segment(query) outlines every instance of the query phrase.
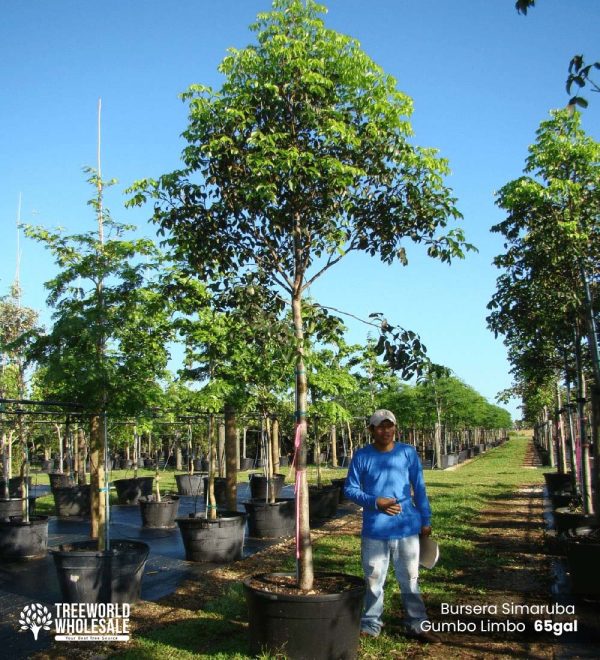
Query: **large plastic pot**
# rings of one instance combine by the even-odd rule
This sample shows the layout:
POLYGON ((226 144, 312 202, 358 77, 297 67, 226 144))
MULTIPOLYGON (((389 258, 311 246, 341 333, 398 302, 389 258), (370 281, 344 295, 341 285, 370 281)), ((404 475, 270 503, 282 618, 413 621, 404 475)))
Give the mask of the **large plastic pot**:
MULTIPOLYGON (((225 477, 214 477, 214 491, 216 506, 220 508, 224 508, 227 507, 227 482, 225 477)), ((204 475, 203 480, 204 495, 207 496, 209 487, 209 477, 204 475)))
POLYGON ((30 516, 29 522, 25 522, 20 518, 14 518, 8 521, 0 521, 0 559, 10 561, 36 559, 45 557, 47 553, 48 535, 48 516, 30 516))
POLYGON ((23 498, 10 498, 8 499, 0 499, 0 520, 4 520, 8 521, 11 516, 21 516, 23 513, 23 498))
POLYGON ((334 517, 336 513, 339 502, 339 496, 340 490, 338 486, 331 485, 320 488, 313 487, 309 487, 309 501, 310 521, 317 521, 334 517))
MULTIPOLYGON (((273 578, 283 574, 263 574, 248 578, 243 582, 248 611, 251 654, 268 654, 279 657, 285 656, 291 660, 312 660, 351 659, 356 658, 359 644, 360 620, 365 587, 363 579, 351 575, 337 574, 344 585, 339 593, 315 594, 288 594, 275 592, 268 582, 273 578)), ((316 573, 315 578, 316 583, 324 574, 316 573)))
POLYGON ((47 476, 49 476, 50 486, 53 491, 56 488, 62 488, 69 487, 74 485, 72 475, 63 473, 51 473, 47 476))
POLYGON ((571 480, 572 478, 571 473, 547 472, 543 474, 549 494, 564 488, 570 488, 572 484, 571 480))
MULTIPOLYGON (((23 477, 17 476, 11 478, 8 480, 9 494, 10 498, 23 498, 23 477)), ((0 494, 4 495, 4 490, 6 483, 3 478, 0 482, 0 494)), ((32 477, 27 477, 28 488, 31 489, 32 487, 32 477)))
POLYGON ((339 488, 339 503, 342 503, 348 501, 344 494, 344 491, 346 480, 345 476, 344 478, 332 478, 331 483, 332 485, 339 488))
POLYGON ((184 496, 202 496, 204 492, 203 481, 203 477, 206 475, 198 474, 191 475, 187 474, 177 474, 175 478, 179 495, 184 496))
POLYGON ((597 517, 593 514, 586 514, 582 512, 574 512, 568 507, 558 507, 553 513, 555 528, 558 533, 566 533, 568 530, 591 525, 597 522, 597 517))
POLYGON ((272 494, 276 499, 282 490, 285 479, 285 474, 275 474, 272 479, 268 479, 264 475, 252 474, 249 477, 250 491, 252 499, 262 499, 264 500, 272 494))
POLYGON ((254 461, 254 459, 245 457, 241 458, 240 459, 240 471, 246 471, 252 469, 254 461))
POLYGON ((257 500, 243 502, 248 514, 248 528, 250 537, 259 538, 281 538, 294 535, 295 531, 295 500, 282 498, 273 503, 257 500))
POLYGON ((154 477, 143 477, 123 479, 116 480, 113 482, 117 490, 118 503, 122 505, 137 505, 139 501, 140 497, 147 497, 152 495, 154 477))
POLYGON ((54 499, 56 513, 57 517, 65 519, 72 518, 88 518, 91 514, 91 486, 89 485, 83 485, 55 488, 52 492, 54 499))
POLYGON ((569 535, 566 546, 566 551, 572 590, 576 595, 597 599, 600 595, 600 571, 598 571, 598 565, 600 561, 600 528, 594 525, 593 527, 577 528, 574 534, 569 535))
POLYGON ((141 582, 150 546, 142 542, 116 539, 111 541, 109 551, 97 551, 95 541, 84 541, 61 545, 57 550, 51 550, 55 564, 63 602, 114 603, 131 603, 140 599, 141 582))
POLYGON ((175 519, 178 513, 179 497, 175 495, 173 496, 163 496, 160 502, 150 498, 146 499, 142 498, 139 501, 140 510, 142 522, 142 526, 146 528, 171 528, 175 527, 175 519))
POLYGON ((247 514, 242 512, 222 511, 214 521, 203 517, 182 517, 175 519, 180 529, 185 549, 185 556, 188 561, 203 562, 226 562, 240 559, 242 555, 247 514))

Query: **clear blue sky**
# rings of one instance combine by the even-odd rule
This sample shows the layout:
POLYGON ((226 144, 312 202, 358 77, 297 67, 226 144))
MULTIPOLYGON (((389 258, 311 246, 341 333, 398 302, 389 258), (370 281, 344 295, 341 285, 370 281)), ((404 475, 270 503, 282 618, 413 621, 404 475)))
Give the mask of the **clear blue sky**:
MULTIPOLYGON (((596 0, 539 0, 526 17, 517 14, 512 0, 329 0, 327 26, 357 38, 367 53, 399 82, 397 87, 414 98, 415 144, 436 147, 449 159, 453 173, 448 181, 459 200, 467 236, 481 251, 449 267, 426 258, 418 248, 409 252, 409 267, 385 267, 374 260, 353 254, 323 278, 310 292, 321 302, 364 317, 375 311, 385 312, 390 321, 419 332, 433 360, 444 364, 491 400, 510 383, 504 347, 485 327, 486 305, 494 290, 497 272, 491 265, 492 257, 503 249, 500 241, 488 228, 502 217, 493 202, 493 191, 520 174, 536 129, 550 109, 564 106, 568 99, 564 86, 570 56, 581 52, 589 62, 600 59, 600 2, 596 0)), ((124 210, 123 190, 138 178, 159 175, 178 166, 187 111, 177 95, 193 82, 219 86, 217 67, 228 47, 244 47, 254 38, 247 28, 258 12, 270 9, 270 0, 103 0, 95 3, 78 0, 3 0, 0 17, 0 90, 0 217, 2 225, 0 292, 5 293, 15 274, 15 223, 19 194, 23 195, 21 221, 78 230, 94 227, 93 211, 85 204, 94 192, 85 182, 81 167, 96 164, 96 100, 103 98, 103 175, 120 180, 106 198, 114 218, 144 226, 150 210, 124 210)), ((25 304, 43 310, 45 297, 42 283, 54 273, 52 262, 41 248, 23 240, 21 278, 25 304)), ((600 95, 587 93, 591 106, 583 112, 583 127, 598 140, 600 121, 600 95)), ((350 323, 351 341, 364 341, 366 327, 350 323)))

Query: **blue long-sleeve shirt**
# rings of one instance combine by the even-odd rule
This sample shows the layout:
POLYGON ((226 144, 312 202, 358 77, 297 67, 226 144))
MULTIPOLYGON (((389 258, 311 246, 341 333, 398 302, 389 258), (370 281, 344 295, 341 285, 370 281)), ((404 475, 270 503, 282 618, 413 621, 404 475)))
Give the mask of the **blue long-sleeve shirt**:
POLYGON ((389 452, 381 452, 372 444, 359 449, 353 456, 349 469, 344 490, 346 497, 363 507, 362 536, 378 539, 394 539, 418 534, 423 526, 429 526, 431 521, 431 510, 427 496, 421 464, 415 448, 410 445, 397 442, 389 452), (401 513, 391 516, 377 509, 376 501, 380 497, 395 497, 402 507, 401 513))

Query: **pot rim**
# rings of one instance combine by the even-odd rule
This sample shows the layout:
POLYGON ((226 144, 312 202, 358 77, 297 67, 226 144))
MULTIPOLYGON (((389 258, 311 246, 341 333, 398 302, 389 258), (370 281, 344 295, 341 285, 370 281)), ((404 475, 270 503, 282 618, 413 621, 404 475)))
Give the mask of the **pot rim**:
POLYGON ((333 576, 346 578, 353 586, 349 589, 337 593, 329 594, 298 594, 276 593, 271 591, 263 590, 250 584, 253 580, 266 576, 294 576, 294 573, 284 572, 267 572, 254 574, 244 579, 243 584, 245 588, 254 593, 259 594, 265 599, 275 601, 304 602, 311 603, 337 601, 348 595, 354 595, 358 591, 364 592, 366 588, 364 579, 358 576, 350 574, 338 572, 329 572, 323 571, 314 573, 315 580, 320 576, 333 576))
MULTIPOLYGON (((100 557, 115 556, 119 555, 118 548, 110 548, 108 551, 104 550, 100 550, 77 548, 79 546, 90 545, 96 543, 96 541, 74 541, 74 542, 62 544, 56 547, 47 549, 50 553, 56 556, 67 555, 75 555, 79 557, 100 557), (61 549, 68 545, 71 549, 61 549)), ((146 552, 146 559, 150 551, 150 546, 146 543, 142 541, 131 539, 111 539, 110 544, 118 544, 122 542, 126 542, 131 550, 135 549, 146 552)))

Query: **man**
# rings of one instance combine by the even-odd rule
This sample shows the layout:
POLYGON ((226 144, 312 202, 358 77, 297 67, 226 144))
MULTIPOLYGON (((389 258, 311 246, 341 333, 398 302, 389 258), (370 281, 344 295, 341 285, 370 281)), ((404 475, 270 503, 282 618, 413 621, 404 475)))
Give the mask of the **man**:
POLYGON ((367 587, 361 625, 361 636, 378 636, 381 630, 385 582, 391 557, 400 590, 405 613, 405 634, 424 642, 440 643, 439 637, 431 632, 422 631, 420 623, 428 618, 418 587, 419 553, 419 534, 427 536, 431 534, 431 510, 426 493, 421 464, 414 447, 396 441, 396 418, 392 412, 383 409, 375 411, 370 419, 369 428, 373 443, 357 451, 353 456, 346 479, 345 496, 363 507, 361 555, 367 587))

